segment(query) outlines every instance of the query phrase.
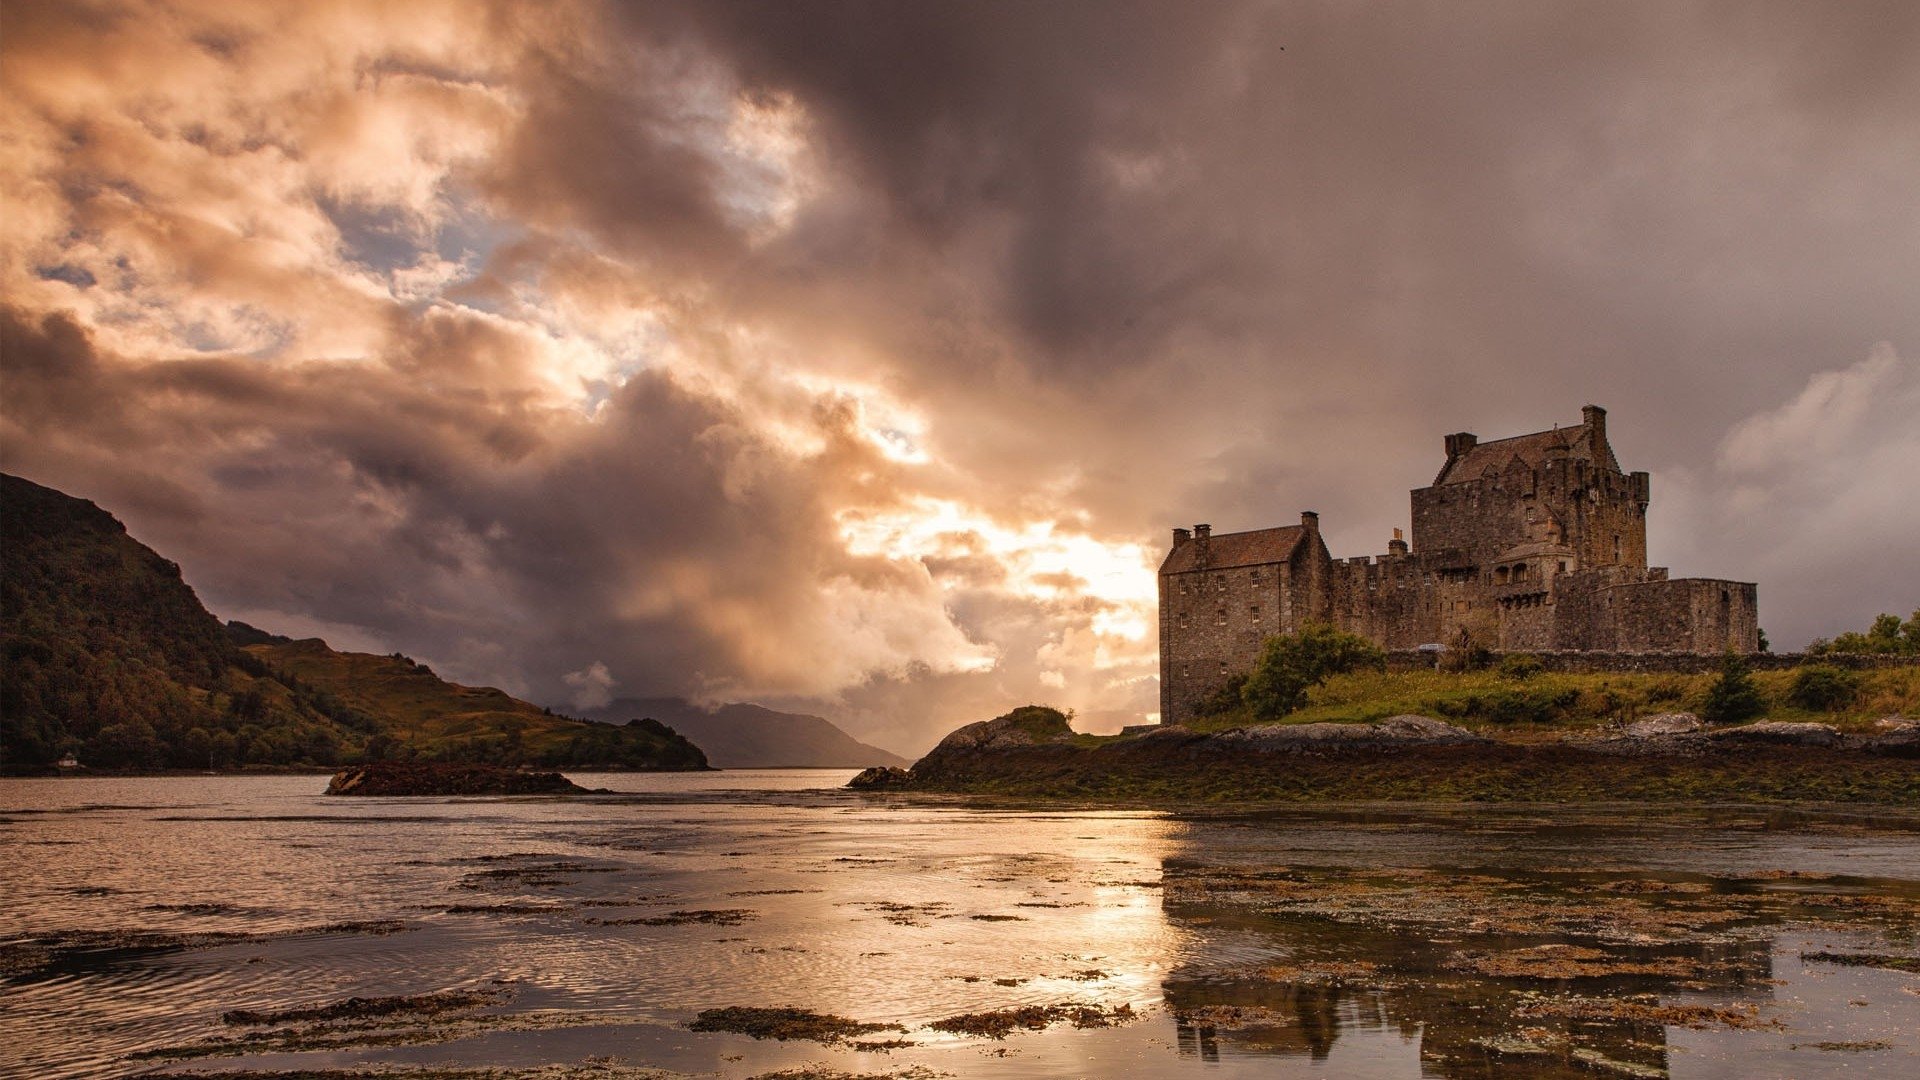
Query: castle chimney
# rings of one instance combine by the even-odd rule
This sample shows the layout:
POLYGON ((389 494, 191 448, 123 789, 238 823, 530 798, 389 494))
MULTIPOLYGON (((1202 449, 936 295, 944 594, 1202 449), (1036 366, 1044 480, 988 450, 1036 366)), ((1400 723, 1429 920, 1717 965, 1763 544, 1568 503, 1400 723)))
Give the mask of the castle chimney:
POLYGON ((1177 548, 1192 539, 1192 535, 1191 531, 1185 528, 1176 527, 1172 530, 1173 534, 1173 546, 1177 548))
POLYGON ((1477 436, 1467 431, 1448 435, 1443 438, 1446 452, 1450 461, 1462 456, 1472 449, 1477 445, 1477 436))
POLYGON ((1302 511, 1300 515, 1301 525, 1309 531, 1317 534, 1319 527, 1319 515, 1314 510, 1302 511))
POLYGON ((1408 543, 1403 537, 1403 531, 1396 526, 1393 530, 1393 537, 1389 544, 1389 555, 1406 555, 1409 551, 1408 543))
POLYGON ((1583 407, 1583 422, 1591 430, 1591 439, 1597 458, 1603 461, 1602 452, 1607 446, 1606 419, 1606 410, 1599 406, 1590 404, 1583 407))
POLYGON ((1193 532, 1194 538, 1199 546, 1197 554, 1197 565, 1204 567, 1210 563, 1210 536, 1211 528, 1210 524, 1202 523, 1196 525, 1193 532))

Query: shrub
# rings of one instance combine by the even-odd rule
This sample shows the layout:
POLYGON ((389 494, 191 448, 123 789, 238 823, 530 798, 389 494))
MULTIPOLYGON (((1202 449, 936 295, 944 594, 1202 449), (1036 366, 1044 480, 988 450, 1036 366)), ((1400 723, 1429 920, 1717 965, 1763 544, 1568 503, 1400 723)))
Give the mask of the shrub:
POLYGON ((1903 623, 1898 616, 1888 613, 1879 614, 1866 632, 1850 631, 1839 635, 1830 641, 1818 638, 1809 646, 1808 651, 1816 654, 1839 653, 1876 653, 1907 654, 1920 653, 1920 609, 1916 609, 1911 617, 1903 623))
POLYGON ((1494 663, 1494 655, 1491 649, 1468 630, 1463 627, 1448 650, 1441 656, 1436 666, 1438 670, 1454 673, 1485 670, 1494 663))
POLYGON ((1744 659, 1730 650, 1723 658, 1720 676, 1710 687, 1700 710, 1700 717, 1711 723, 1729 723, 1752 718, 1765 712, 1765 703, 1744 659))
POLYGON ((1200 716, 1216 716, 1230 712, 1243 703, 1242 692, 1248 678, 1247 673, 1238 673, 1229 677, 1225 683, 1206 697, 1197 705, 1196 710, 1200 716))
POLYGON ((1859 693, 1861 682, 1859 674, 1827 665, 1815 665, 1798 668, 1789 686, 1787 698, 1790 703, 1804 709, 1823 711, 1838 711, 1853 703, 1859 693))
POLYGON ((1452 719, 1502 725, 1525 723, 1549 724, 1564 720, 1579 698, 1579 689, 1528 688, 1524 689, 1499 689, 1484 693, 1473 693, 1460 698, 1438 700, 1431 703, 1431 710, 1452 719))
POLYGON ((1544 671, 1544 665, 1539 657, 1530 653, 1514 653, 1505 656, 1500 660, 1497 670, 1499 675, 1505 678, 1521 681, 1531 679, 1544 671))
POLYGON ((1241 688, 1242 699, 1259 719, 1277 719, 1304 706, 1309 690, 1329 677, 1362 669, 1385 670, 1385 652, 1366 638, 1324 625, 1313 625, 1295 634, 1274 636, 1266 641, 1261 658, 1241 688))

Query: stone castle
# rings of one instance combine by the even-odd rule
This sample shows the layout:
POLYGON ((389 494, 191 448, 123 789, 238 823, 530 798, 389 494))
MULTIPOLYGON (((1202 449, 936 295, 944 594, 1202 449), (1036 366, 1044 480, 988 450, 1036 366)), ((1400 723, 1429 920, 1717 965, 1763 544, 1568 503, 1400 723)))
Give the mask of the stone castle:
POLYGON ((1411 491, 1411 544, 1396 530, 1385 555, 1334 559, 1321 538, 1317 514, 1303 511, 1299 525, 1214 535, 1208 525, 1173 529, 1173 547, 1159 570, 1162 723, 1180 723, 1233 675, 1251 670, 1267 637, 1319 622, 1364 635, 1392 651, 1473 641, 1501 650, 1651 652, 1712 654, 1758 650, 1756 585, 1724 579, 1669 579, 1666 568, 1647 566, 1648 473, 1623 473, 1608 442, 1605 409, 1587 405, 1580 425, 1485 442, 1466 432, 1445 436, 1446 462, 1431 485, 1411 491))

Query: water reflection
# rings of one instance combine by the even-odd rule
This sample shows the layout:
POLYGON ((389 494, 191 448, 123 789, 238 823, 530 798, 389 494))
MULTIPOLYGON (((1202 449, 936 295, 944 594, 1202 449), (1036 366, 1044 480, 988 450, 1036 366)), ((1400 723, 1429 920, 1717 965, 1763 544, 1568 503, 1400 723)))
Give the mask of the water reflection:
POLYGON ((662 1068, 742 1077, 821 1060, 854 1074, 921 1066, 971 1076, 1273 1075, 1391 1077, 1784 1075, 1914 1063, 1920 1003, 1902 972, 1801 963, 1802 948, 1912 950, 1920 901, 1920 842, 1911 819, 1735 812, 1659 823, 1642 815, 1442 809, 1194 816, 1150 812, 981 810, 954 803, 863 797, 832 788, 846 773, 593 778, 628 795, 581 800, 324 800, 312 777, 1 785, 0 925, 20 964, 0 974, 0 1041, 31 1076, 125 1076, 136 1054, 231 1034, 220 1014, 371 996, 505 988, 499 1017, 413 1045, 378 1040, 318 1049, 289 1040, 232 1063, 282 1067, 387 1063, 534 1064, 610 1053, 662 1068), (787 1005, 904 1027, 908 1046, 884 1052, 689 1033, 681 1026, 702 1009, 787 1005), (1003 1043, 931 1029, 954 1014, 1057 1004, 1129 1005, 1143 1018, 1121 1028, 1015 1034, 1003 1043), (1877 1040, 1894 1047, 1840 1054, 1815 1044, 1877 1040))
MULTIPOLYGON (((1344 1039, 1415 1041, 1423 1075, 1449 1078, 1685 1075, 1706 1062, 1748 1060, 1742 1075, 1819 1075, 1847 1068, 1822 1053, 1898 1051, 1910 1067, 1915 1052, 1879 1037, 1908 1030, 1920 1011, 1886 992, 1896 973, 1824 975, 1827 993, 1799 991, 1783 1006, 1776 971, 1787 931, 1912 949, 1920 910, 1920 881, 1823 872, 1834 850, 1821 831, 1772 837, 1767 869, 1749 869, 1757 845, 1739 839, 1752 819, 1732 830, 1710 818, 1658 826, 1612 820, 1488 821, 1470 832, 1394 815, 1383 830, 1374 814, 1318 814, 1295 820, 1190 829, 1161 866, 1169 925, 1219 941, 1257 939, 1271 951, 1260 964, 1222 964, 1208 954, 1181 963, 1162 984, 1180 1055, 1211 1063, 1240 1056, 1274 1056, 1323 1065, 1344 1039), (1787 1038, 1810 1018, 1864 1038, 1787 1038), (1839 1015, 1873 1003, 1859 995, 1872 982, 1883 1010, 1874 1018, 1839 1015), (1763 1060, 1784 1050, 1800 1059, 1774 1074, 1763 1060), (1676 1060, 1668 1033, 1689 1034, 1688 1060, 1676 1060), (1691 872, 1654 872, 1645 863, 1691 863, 1691 872), (1652 837, 1658 859, 1636 858, 1635 848, 1652 837), (1369 858, 1354 858, 1354 841, 1371 837, 1369 858)), ((1880 865, 1899 847, 1911 874, 1912 847, 1901 838, 1864 844, 1869 832, 1844 827, 1854 853, 1880 865)))

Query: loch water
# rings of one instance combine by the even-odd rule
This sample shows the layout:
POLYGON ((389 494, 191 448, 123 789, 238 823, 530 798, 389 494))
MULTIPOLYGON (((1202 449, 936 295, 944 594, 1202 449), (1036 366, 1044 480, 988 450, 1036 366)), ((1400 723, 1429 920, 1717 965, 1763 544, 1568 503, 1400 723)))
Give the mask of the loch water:
POLYGON ((513 1068, 603 1060, 698 1076, 749 1077, 807 1066, 857 1075, 1023 1077, 1912 1077, 1920 1068, 1920 810, 1378 805, 1164 810, 1012 805, 846 791, 846 770, 771 770, 683 774, 575 774, 613 793, 564 799, 352 799, 324 797, 319 776, 0 780, 0 1075, 43 1078, 453 1064, 513 1068), (230 1012, 316 1009, 348 999, 464 992, 486 994, 486 1008, 387 1034, 323 1025, 301 1037, 246 1040, 230 1012), (782 1041, 687 1027, 702 1011, 734 1007, 793 1007, 892 1028, 858 1038, 782 1041), (997 1038, 942 1020, 1023 1007, 1068 1006, 997 1038))

